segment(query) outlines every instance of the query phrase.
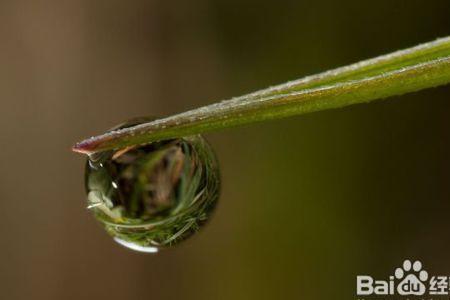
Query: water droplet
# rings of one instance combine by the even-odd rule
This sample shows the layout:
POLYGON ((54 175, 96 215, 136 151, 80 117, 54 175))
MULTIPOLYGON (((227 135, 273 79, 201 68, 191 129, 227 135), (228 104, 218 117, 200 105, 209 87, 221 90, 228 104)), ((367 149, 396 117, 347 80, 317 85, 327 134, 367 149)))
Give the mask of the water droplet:
MULTIPOLYGON (((88 207, 116 242, 135 251, 155 253, 161 248, 172 246, 194 234, 209 218, 218 200, 220 184, 218 167, 214 152, 206 141, 199 135, 157 142, 145 145, 98 153, 89 157, 86 166, 86 188, 88 195, 88 207)), ((119 127, 123 128, 136 125, 135 120, 119 127)))

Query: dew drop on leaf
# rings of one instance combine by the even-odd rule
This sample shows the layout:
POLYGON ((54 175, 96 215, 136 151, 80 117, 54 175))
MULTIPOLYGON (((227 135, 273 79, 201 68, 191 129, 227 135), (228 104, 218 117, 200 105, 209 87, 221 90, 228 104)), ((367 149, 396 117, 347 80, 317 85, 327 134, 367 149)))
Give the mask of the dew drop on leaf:
MULTIPOLYGON (((209 219, 219 197, 220 181, 218 164, 212 148, 200 135, 163 141, 111 151, 107 151, 93 154, 87 159, 85 181, 89 208, 111 236, 121 245, 140 252, 156 252, 160 249, 175 245, 197 232, 209 219)), ((116 130, 136 125, 149 119, 137 119, 112 129, 116 130)))

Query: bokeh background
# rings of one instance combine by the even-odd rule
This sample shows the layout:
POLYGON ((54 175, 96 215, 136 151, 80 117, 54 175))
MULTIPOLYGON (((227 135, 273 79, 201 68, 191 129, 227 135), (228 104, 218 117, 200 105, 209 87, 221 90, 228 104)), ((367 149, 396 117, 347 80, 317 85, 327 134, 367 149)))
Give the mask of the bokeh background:
POLYGON ((208 134, 221 162, 223 189, 220 204, 212 221, 200 234, 176 248, 153 255, 134 253, 114 243, 87 211, 83 185, 84 157, 70 152, 71 145, 82 138, 101 132, 128 118, 145 115, 168 115, 300 77, 448 35, 450 31, 450 1, 249 1, 141 1, 44 1, 0 0, 0 212, 0 299, 356 299, 355 276, 363 273, 385 279, 406 258, 421 260, 430 274, 450 274, 450 184, 450 86, 423 91, 384 101, 208 134))

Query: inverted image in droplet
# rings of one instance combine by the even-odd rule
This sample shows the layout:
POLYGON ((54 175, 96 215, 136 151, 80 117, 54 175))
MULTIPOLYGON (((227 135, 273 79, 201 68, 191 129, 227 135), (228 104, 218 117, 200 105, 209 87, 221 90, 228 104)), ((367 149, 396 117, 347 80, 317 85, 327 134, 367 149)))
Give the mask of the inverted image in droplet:
MULTIPOLYGON (((86 164, 86 184, 88 207, 103 225, 108 233, 121 245, 137 251, 154 253, 160 248, 172 246, 194 234, 209 218, 218 200, 220 184, 218 165, 213 151, 208 143, 200 136, 191 136, 183 138, 162 141, 140 146, 130 147, 113 151, 107 151, 91 155, 86 164)), ((136 125, 136 122, 130 122, 119 128, 136 125)))

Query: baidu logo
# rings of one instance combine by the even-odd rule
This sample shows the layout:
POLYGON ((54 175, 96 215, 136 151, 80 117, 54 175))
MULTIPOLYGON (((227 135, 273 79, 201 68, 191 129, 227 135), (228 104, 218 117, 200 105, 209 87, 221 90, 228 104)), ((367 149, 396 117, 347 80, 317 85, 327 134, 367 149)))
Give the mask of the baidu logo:
POLYGON ((423 267, 421 261, 417 260, 413 262, 409 260, 405 260, 401 266, 395 269, 394 274, 388 277, 387 280, 378 280, 368 275, 357 275, 357 295, 359 299, 364 299, 360 296, 389 296, 393 295, 408 296, 414 296, 435 295, 448 296, 450 287, 449 282, 449 276, 429 276, 428 272, 423 267))

